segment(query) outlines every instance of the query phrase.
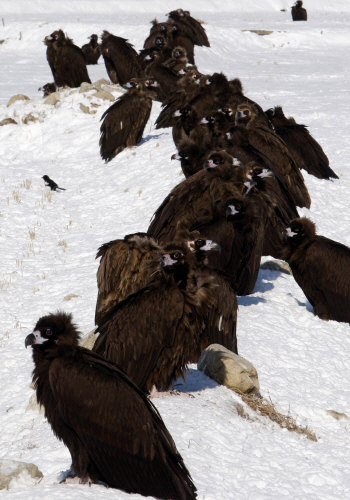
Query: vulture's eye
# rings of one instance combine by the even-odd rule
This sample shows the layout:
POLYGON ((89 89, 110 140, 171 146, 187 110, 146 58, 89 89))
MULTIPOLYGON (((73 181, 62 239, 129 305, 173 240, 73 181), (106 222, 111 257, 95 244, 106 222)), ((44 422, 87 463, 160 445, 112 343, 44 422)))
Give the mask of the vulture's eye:
POLYGON ((175 260, 179 259, 181 254, 179 253, 181 252, 176 252, 171 255, 172 259, 176 259, 175 260))
POLYGON ((204 242, 202 239, 197 239, 199 240, 196 240, 195 244, 198 248, 199 247, 203 246, 204 242))
POLYGON ((301 230, 300 229, 299 227, 296 227, 292 229, 293 231, 293 232, 297 233, 301 230))
POLYGON ((52 334, 52 330, 49 328, 47 328, 45 334, 46 332, 46 335, 50 336, 52 334))
POLYGON ((174 55, 176 56, 174 57, 179 57, 181 55, 179 51, 176 51, 174 55))
POLYGON ((242 203, 236 203, 235 207, 239 210, 242 208, 242 203))
POLYGON ((253 171, 257 176, 260 172, 260 169, 254 169, 253 171))

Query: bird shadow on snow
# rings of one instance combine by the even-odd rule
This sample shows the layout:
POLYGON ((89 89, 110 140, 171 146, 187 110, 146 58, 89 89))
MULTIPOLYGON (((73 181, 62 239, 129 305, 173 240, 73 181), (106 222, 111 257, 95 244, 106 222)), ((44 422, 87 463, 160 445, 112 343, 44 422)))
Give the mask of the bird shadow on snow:
POLYGON ((139 146, 151 140, 152 139, 157 139, 163 135, 165 134, 163 133, 162 133, 154 135, 150 134, 145 137, 144 136, 138 144, 138 146, 139 146))
POLYGON ((188 393, 199 392, 205 389, 212 389, 218 387, 220 384, 211 379, 198 369, 193 368, 189 368, 186 378, 185 384, 181 379, 182 378, 177 379, 173 385, 174 389, 175 389, 183 393, 188 393))

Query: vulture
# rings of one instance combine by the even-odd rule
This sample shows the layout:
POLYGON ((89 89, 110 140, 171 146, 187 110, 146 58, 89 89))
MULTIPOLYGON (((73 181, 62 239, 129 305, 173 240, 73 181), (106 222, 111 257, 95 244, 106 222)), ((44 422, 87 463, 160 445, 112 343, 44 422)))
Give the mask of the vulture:
POLYGON ((79 87, 84 82, 91 83, 87 70, 84 54, 80 48, 73 44, 72 40, 66 36, 62 30, 55 31, 44 39, 44 43, 47 47, 47 59, 49 64, 57 87, 62 87, 66 86, 71 87, 79 87))
POLYGON ((51 191, 63 190, 67 190, 64 188, 62 188, 58 186, 56 182, 51 179, 48 175, 46 175, 42 176, 43 180, 44 178, 45 186, 50 187, 51 191))
POLYGON ((166 40, 169 36, 171 28, 171 25, 167 22, 159 23, 155 18, 152 22, 151 20, 152 27, 149 35, 146 39, 144 43, 144 49, 149 49, 153 47, 154 45, 154 40, 156 36, 162 36, 166 40))
POLYGON ((161 248, 152 237, 148 237, 146 233, 136 233, 127 235, 122 239, 113 240, 103 245, 98 249, 97 258, 101 257, 100 264, 97 273, 98 296, 97 299, 95 317, 95 323, 98 324, 105 313, 117 302, 125 298, 129 294, 146 285, 149 279, 150 268, 147 264, 154 259, 157 255, 160 257, 161 248))
POLYGON ((44 93, 44 97, 46 97, 55 92, 56 92, 56 87, 55 83, 48 83, 41 87, 37 90, 45 92, 44 93))
POLYGON ((314 223, 304 216, 303 218, 294 219, 282 234, 285 245, 285 251, 282 258, 289 263, 294 277, 314 309, 314 314, 325 320, 332 320, 350 323, 350 285, 349 281, 350 265, 350 248, 342 244, 317 234, 314 223))
POLYGON ((100 128, 101 134, 99 143, 101 156, 107 163, 127 147, 136 146, 141 140, 144 129, 149 118, 152 106, 152 99, 157 98, 154 89, 159 85, 153 78, 145 79, 138 79, 134 78, 124 86, 129 90, 124 94, 104 112, 101 118, 102 124, 100 128))
POLYGON ((125 491, 166 500, 191 500, 196 498, 196 488, 171 436, 157 410, 138 387, 115 365, 89 350, 78 346, 79 334, 70 314, 59 312, 41 317, 36 324, 33 332, 25 338, 25 347, 32 346, 34 366, 33 377, 38 403, 44 407, 45 415, 55 435, 69 449, 72 459, 71 470, 65 482, 97 483, 101 481, 112 487, 125 491))
POLYGON ((96 332, 100 333, 93 347, 93 351, 115 363, 144 391, 159 390, 167 391, 179 376, 184 378, 191 355, 197 343, 201 332, 204 328, 204 318, 210 306, 215 287, 211 278, 200 273, 195 255, 185 243, 174 242, 164 246, 156 269, 147 285, 131 294, 111 308, 101 319, 96 332))
POLYGON ((307 21, 307 13, 306 9, 302 7, 303 3, 301 0, 297 0, 299 1, 296 1, 295 5, 291 7, 291 12, 293 21, 307 21))
POLYGON ((131 79, 140 77, 140 69, 138 61, 138 54, 128 40, 111 34, 107 31, 103 31, 101 47, 101 52, 104 59, 107 72, 110 79, 114 84, 124 85, 131 79))
POLYGON ((296 161, 300 169, 304 169, 310 174, 320 179, 339 178, 330 167, 328 158, 319 144, 312 136, 305 125, 296 123, 293 117, 286 118, 281 107, 278 106, 264 111, 272 123, 276 134, 282 138, 296 161))
POLYGON ((181 9, 176 9, 178 10, 172 11, 168 15, 169 19, 173 20, 176 23, 183 26, 185 30, 187 27, 187 32, 195 41, 194 43, 199 46, 211 47, 205 30, 199 22, 191 16, 189 11, 185 11, 181 9))
POLYGON ((210 145, 204 142, 199 145, 195 142, 189 138, 183 140, 179 142, 178 147, 178 153, 176 153, 171 156, 171 160, 178 160, 181 162, 181 166, 184 176, 187 178, 194 174, 203 169, 204 162, 208 155, 209 147, 210 145))
POLYGON ((145 76, 154 78, 158 82, 160 86, 156 90, 157 95, 160 102, 164 102, 172 92, 176 91, 179 78, 177 71, 171 68, 171 64, 166 64, 173 61, 176 65, 175 59, 171 59, 165 62, 163 60, 161 53, 155 51, 149 56, 147 56, 151 62, 146 66, 144 70, 145 76))
POLYGON ((168 38, 168 42, 170 47, 174 47, 179 46, 183 47, 186 51, 188 60, 191 65, 195 64, 194 55, 194 48, 195 42, 188 32, 182 28, 184 27, 179 24, 173 23, 171 26, 171 34, 168 38))
POLYGON ((283 140, 266 124, 266 115, 263 119, 255 105, 247 104, 240 104, 237 109, 235 124, 246 128, 248 137, 249 144, 277 165, 280 171, 288 182, 291 194, 297 206, 302 207, 310 208, 311 200, 302 175, 294 159, 283 140))
POLYGON ((89 37, 90 41, 90 42, 82 46, 82 50, 84 54, 86 62, 87 65, 91 65, 99 63, 98 62, 98 60, 101 54, 101 47, 99 43, 98 42, 98 37, 95 33, 89 37))

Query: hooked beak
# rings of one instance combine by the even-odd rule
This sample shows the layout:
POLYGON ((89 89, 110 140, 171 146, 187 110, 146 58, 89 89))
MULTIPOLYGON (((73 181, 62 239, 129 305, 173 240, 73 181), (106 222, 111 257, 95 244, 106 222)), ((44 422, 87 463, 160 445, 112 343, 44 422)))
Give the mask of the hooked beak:
POLYGON ((152 87, 160 87, 160 83, 156 81, 155 81, 148 86, 152 87))
POLYGON ((182 159, 180 155, 177 153, 176 153, 171 156, 171 160, 180 160, 182 159))
POLYGON ((273 172, 269 169, 263 169, 262 173, 257 175, 257 177, 264 178, 275 178, 275 176, 273 172))
POLYGON ((28 335, 25 340, 25 345, 26 349, 27 347, 32 345, 35 344, 36 339, 35 338, 34 334, 32 333, 28 335))
POLYGON ((182 114, 180 110, 176 110, 173 114, 173 117, 178 117, 182 116, 182 114))
POLYGON ((240 212, 236 210, 234 205, 229 205, 226 209, 226 218, 231 215, 235 215, 239 213, 240 212))
POLYGON ((214 161, 210 159, 205 162, 203 167, 206 169, 211 168, 215 168, 217 166, 214 162, 214 161))
POLYGON ((221 251, 221 246, 217 242, 210 240, 206 240, 206 244, 202 247, 201 246, 201 250, 207 251, 214 250, 221 251))
POLYGON ((206 117, 202 118, 198 123, 199 124, 208 124, 209 122, 206 117))
POLYGON ((41 334, 40 330, 35 330, 35 331, 28 335, 25 340, 25 346, 26 348, 29 346, 36 344, 41 344, 47 341, 48 339, 43 338, 41 335, 41 334))
POLYGON ((123 85, 122 86, 122 87, 127 89, 132 88, 133 88, 133 85, 129 82, 128 82, 123 85))
POLYGON ((285 240, 286 242, 287 238, 292 238, 292 237, 297 235, 297 233, 292 232, 291 228, 289 227, 282 232, 282 238, 284 242, 285 240))
POLYGON ((244 183, 244 184, 247 188, 247 190, 245 194, 248 194, 252 188, 256 186, 258 184, 253 180, 251 180, 244 183))
POLYGON ((160 267, 163 268, 163 267, 170 266, 178 262, 177 261, 172 259, 171 260, 170 254, 165 254, 161 256, 159 261, 160 263, 160 267))

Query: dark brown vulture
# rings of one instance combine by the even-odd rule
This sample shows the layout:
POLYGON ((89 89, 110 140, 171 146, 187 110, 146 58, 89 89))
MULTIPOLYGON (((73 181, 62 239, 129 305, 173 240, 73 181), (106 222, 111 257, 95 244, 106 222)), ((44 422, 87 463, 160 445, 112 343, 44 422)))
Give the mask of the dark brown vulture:
POLYGON ((44 85, 45 86, 39 88, 38 90, 44 92, 44 97, 46 97, 51 94, 55 92, 56 92, 56 87, 55 83, 48 83, 44 85))
POLYGON ((179 142, 178 147, 178 153, 173 154, 171 157, 172 160, 177 160, 181 161, 181 166, 184 176, 187 178, 196 173, 202 170, 205 161, 211 148, 209 149, 210 145, 205 143, 205 142, 200 145, 188 138, 183 140, 179 142))
POLYGON ((196 490, 189 473, 176 447, 157 410, 137 386, 114 364, 105 360, 95 353, 78 346, 79 334, 70 314, 58 312, 40 318, 31 334, 26 337, 25 346, 32 346, 34 366, 33 377, 38 403, 45 407, 45 415, 56 437, 65 444, 71 453, 72 461, 71 470, 66 482, 96 483, 102 481, 113 487, 129 492, 166 500, 191 500, 196 498, 196 490))
POLYGON ((138 79, 134 78, 124 86, 129 90, 124 94, 113 104, 104 113, 101 118, 102 124, 100 129, 101 133, 99 144, 101 156, 107 163, 127 147, 136 146, 141 140, 144 129, 149 118, 152 106, 152 99, 157 98, 154 89, 159 84, 153 79, 138 79))
POLYGON ((281 107, 269 108, 265 113, 273 124, 276 134, 280 136, 286 144, 300 168, 305 170, 310 174, 320 179, 339 178, 329 166, 329 161, 321 146, 312 136, 305 125, 297 124, 292 117, 286 118, 281 107))
POLYGON ((349 280, 350 266, 350 250, 347 246, 322 236, 317 235, 314 223, 305 217, 298 219, 294 219, 282 234, 286 246, 284 255, 282 258, 288 262, 290 266, 296 281, 301 288, 314 309, 314 314, 325 320, 334 320, 340 322, 350 322, 350 284, 349 280))
POLYGON ((171 11, 168 15, 170 19, 181 25, 188 28, 189 32, 194 39, 196 39, 195 43, 196 45, 210 47, 210 44, 206 33, 200 22, 199 22, 191 16, 189 11, 185 11, 181 9, 174 10, 176 11, 171 11))
POLYGON ((204 327, 204 317, 210 305, 214 287, 211 278, 199 272, 195 255, 185 243, 175 243, 164 246, 157 270, 148 284, 115 305, 101 320, 97 329, 100 334, 95 343, 93 351, 114 362, 143 390, 151 391, 154 387, 166 391, 179 376, 184 378, 189 360, 204 327))
POLYGON ((153 47, 154 45, 154 41, 155 37, 160 35, 160 36, 164 37, 165 41, 170 36, 171 26, 168 22, 159 23, 155 18, 152 22, 151 20, 152 27, 149 35, 146 39, 144 43, 144 49, 149 49, 153 47))
POLYGON ((302 207, 310 208, 311 202, 309 194, 302 175, 294 159, 283 140, 266 124, 266 115, 262 118, 255 105, 247 104, 242 104, 238 106, 236 114, 236 124, 245 127, 248 133, 248 140, 251 145, 277 165, 279 169, 287 181, 290 188, 290 191, 297 206, 302 207))
POLYGON ((147 264, 158 255, 160 257, 161 248, 154 239, 149 237, 144 233, 127 234, 123 239, 114 240, 101 246, 98 250, 96 258, 101 257, 101 259, 97 274, 98 295, 97 299, 95 317, 95 323, 98 324, 103 316, 111 307, 131 293, 146 285, 149 279, 150 268, 147 264))
POLYGON ((45 38, 44 42, 47 47, 47 59, 51 69, 57 87, 62 87, 66 86, 71 87, 79 87, 84 82, 91 83, 87 70, 84 54, 80 48, 73 44, 72 40, 66 36, 62 30, 57 30, 45 38))
POLYGON ((169 46, 172 47, 180 46, 184 48, 187 54, 187 58, 190 64, 195 64, 194 55, 194 47, 195 43, 194 39, 187 31, 183 29, 183 25, 175 23, 171 24, 171 33, 168 39, 169 46))
POLYGON ((140 69, 138 61, 138 54, 130 43, 125 39, 111 34, 107 31, 103 31, 101 47, 101 52, 104 59, 107 72, 110 79, 114 84, 124 85, 131 79, 140 77, 140 69))
POLYGON ((306 9, 302 7, 303 3, 301 0, 297 0, 299 1, 296 1, 295 5, 291 7, 291 12, 293 21, 307 21, 307 13, 306 9))
POLYGON ((84 54, 87 66, 88 65, 98 64, 98 60, 101 54, 101 47, 99 43, 98 42, 98 37, 95 33, 89 37, 90 41, 90 42, 82 46, 82 50, 84 54))
POLYGON ((151 61, 145 68, 144 72, 145 76, 154 78, 158 82, 160 86, 155 90, 157 94, 159 102, 164 102, 169 96, 172 92, 176 91, 177 87, 177 83, 179 79, 177 72, 171 68, 162 61, 162 57, 161 53, 155 51, 149 56, 148 56, 151 61))

